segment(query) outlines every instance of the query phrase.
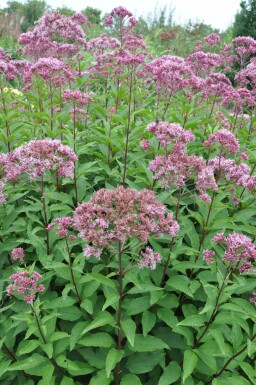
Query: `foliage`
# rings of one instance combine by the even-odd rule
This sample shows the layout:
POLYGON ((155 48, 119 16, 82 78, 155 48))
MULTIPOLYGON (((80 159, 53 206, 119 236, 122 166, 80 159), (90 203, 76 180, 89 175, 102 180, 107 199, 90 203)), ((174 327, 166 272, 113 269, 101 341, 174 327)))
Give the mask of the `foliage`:
POLYGON ((255 98, 256 86, 255 75, 256 62, 249 57, 256 52, 256 41, 245 37, 233 40, 230 45, 224 44, 219 35, 213 33, 197 41, 195 51, 184 56, 152 54, 136 31, 136 18, 124 7, 117 7, 106 17, 104 34, 90 39, 85 33, 89 27, 84 14, 46 14, 30 32, 21 35, 22 60, 13 60, 9 54, 0 48, 0 275, 0 382, 6 385, 17 383, 21 385, 114 385, 226 385, 255 383, 256 312, 255 273, 256 251, 255 241, 256 177, 255 98), (235 72, 233 85, 227 78, 232 65, 235 72))
POLYGON ((233 29, 233 35, 234 37, 241 36, 250 36, 254 38, 256 38, 256 1, 254 0, 245 0, 240 3, 241 10, 236 14, 233 29))

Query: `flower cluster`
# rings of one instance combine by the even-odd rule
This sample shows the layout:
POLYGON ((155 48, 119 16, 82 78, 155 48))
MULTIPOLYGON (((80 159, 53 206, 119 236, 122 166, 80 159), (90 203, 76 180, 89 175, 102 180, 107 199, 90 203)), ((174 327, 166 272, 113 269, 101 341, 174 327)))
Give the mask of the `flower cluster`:
POLYGON ((234 154, 238 152, 239 148, 239 145, 237 140, 235 136, 231 132, 226 129, 221 129, 223 130, 219 130, 216 134, 211 134, 208 139, 204 142, 204 146, 209 147, 214 143, 219 143, 221 147, 225 150, 229 151, 229 152, 234 154))
MULTIPOLYGON (((239 273, 247 273, 253 270, 254 267, 252 262, 256 261, 256 247, 248 237, 242 234, 236 233, 235 232, 226 236, 222 233, 216 235, 213 239, 213 241, 221 246, 224 250, 224 254, 222 255, 222 259, 227 262, 235 268, 239 268, 239 273)), ((212 250, 204 250, 204 258, 208 263, 212 263, 216 260, 213 258, 215 254, 212 250)))
POLYGON ((114 22, 114 18, 117 18, 121 24, 122 22, 123 24, 124 19, 125 21, 126 19, 130 26, 133 26, 137 24, 137 20, 134 17, 132 13, 125 8, 121 6, 114 8, 111 12, 105 19, 104 21, 105 25, 110 26, 112 26, 114 22))
POLYGON ((56 171, 59 176, 64 177, 72 177, 73 175, 74 163, 78 158, 68 145, 64 145, 58 140, 44 139, 46 140, 33 140, 17 148, 12 152, 8 154, 0 154, 0 166, 2 163, 6 181, 12 181, 17 179, 21 174, 25 173, 30 180, 43 179, 46 172, 52 170, 56 171))
POLYGON ((58 58, 64 54, 75 53, 78 51, 78 47, 86 44, 85 38, 85 34, 80 24, 87 22, 87 18, 81 14, 76 14, 72 16, 65 16, 57 12, 50 13, 50 12, 44 15, 37 23, 35 28, 31 31, 21 34, 19 39, 19 43, 25 46, 25 55, 32 55, 38 59, 40 57, 46 57, 53 56, 58 58))
POLYGON ((165 233, 175 237, 179 229, 179 225, 173 218, 172 213, 166 213, 166 209, 164 205, 156 200, 156 196, 152 191, 144 190, 137 192, 136 190, 120 186, 112 190, 102 189, 96 192, 89 202, 80 204, 75 211, 74 216, 74 227, 79 231, 79 236, 87 242, 93 244, 84 250, 86 256, 99 256, 102 248, 107 248, 118 241, 124 243, 131 237, 137 238, 143 242, 147 242, 149 236, 154 234, 158 236, 165 233))
POLYGON ((38 285, 38 280, 42 277, 38 272, 34 271, 30 275, 29 271, 25 270, 26 271, 21 271, 14 274, 9 277, 14 282, 8 286, 7 291, 7 296, 11 297, 14 293, 22 296, 25 301, 30 304, 36 299, 36 294, 45 290, 45 286, 41 284, 38 285))
POLYGON ((24 74, 23 78, 25 83, 31 83, 33 75, 37 74, 36 75, 46 80, 50 79, 52 85, 60 86, 69 82, 74 79, 74 75, 72 70, 70 66, 64 63, 58 59, 51 57, 46 58, 40 58, 35 64, 31 65, 28 69, 24 74))
POLYGON ((154 122, 150 123, 147 127, 147 130, 153 133, 164 148, 168 147, 169 144, 190 142, 194 140, 194 136, 191 130, 184 130, 179 124, 175 123, 171 123, 160 121, 158 122, 154 122))
POLYGON ((19 260, 21 262, 25 261, 24 260, 24 249, 20 247, 16 248, 14 248, 11 253, 12 259, 15 260, 19 260))
POLYGON ((138 264, 139 267, 141 268, 145 268, 147 267, 151 269, 155 269, 156 267, 156 263, 160 261, 161 259, 161 257, 159 253, 153 251, 152 248, 148 247, 146 247, 144 253, 142 250, 141 255, 143 258, 138 264))
POLYGON ((64 238, 68 236, 68 234, 71 240, 75 240, 76 238, 74 235, 69 235, 69 232, 69 231, 73 225, 73 218, 66 216, 68 217, 64 217, 56 218, 53 223, 49 224, 46 229, 48 231, 52 229, 56 224, 57 226, 57 235, 64 238))

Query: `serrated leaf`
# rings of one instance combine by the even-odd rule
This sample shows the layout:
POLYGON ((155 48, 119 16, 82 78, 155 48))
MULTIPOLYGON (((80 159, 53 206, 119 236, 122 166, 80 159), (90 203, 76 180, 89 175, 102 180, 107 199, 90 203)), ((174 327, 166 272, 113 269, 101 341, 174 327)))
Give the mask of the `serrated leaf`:
POLYGON ((109 377, 111 372, 115 367, 117 363, 121 360, 124 354, 124 351, 113 348, 113 349, 110 350, 106 358, 105 368, 107 376, 108 377, 109 377))
POLYGON ((141 381, 140 381, 139 377, 133 374, 127 374, 122 377, 121 384, 119 385, 142 385, 141 381))
POLYGON ((119 294, 117 293, 112 293, 114 294, 110 294, 107 298, 107 299, 104 304, 102 308, 103 311, 107 308, 115 303, 119 300, 119 294))
POLYGON ((183 382, 192 374, 197 364, 198 360, 198 358, 196 354, 191 350, 187 350, 184 352, 183 369, 183 382))
POLYGON ((193 293, 192 293, 190 288, 189 287, 190 281, 187 277, 180 275, 175 275, 177 276, 170 277, 168 281, 167 280, 166 285, 171 287, 184 293, 191 297, 193 297, 193 293))
POLYGON ((105 333, 96 333, 92 335, 89 335, 77 341, 79 345, 97 347, 103 347, 108 348, 114 345, 115 343, 113 339, 109 334, 105 333))
POLYGON ((75 384, 73 379, 69 377, 64 376, 60 384, 61 385, 73 385, 75 384))
POLYGON ((143 335, 139 334, 138 333, 135 337, 135 341, 134 346, 130 346, 130 350, 137 352, 152 352, 156 350, 167 349, 169 349, 168 345, 164 342, 158 338, 153 336, 148 335, 144 337, 143 335))
POLYGON ((156 322, 156 315, 153 313, 148 311, 144 311, 142 315, 142 320, 143 336, 146 336, 154 326, 156 322))
POLYGON ((97 314, 93 321, 82 331, 82 335, 88 332, 89 331, 105 325, 107 324, 114 325, 115 323, 115 321, 113 317, 110 313, 106 312, 102 312, 98 314, 97 314))
POLYGON ((135 336, 136 330, 136 326, 135 322, 131 319, 121 320, 121 328, 126 336, 129 342, 132 347, 134 346, 135 336))
POLYGON ((178 326, 185 326, 198 327, 203 326, 205 322, 205 318, 204 315, 191 315, 182 321, 178 323, 178 326))
POLYGON ((176 361, 172 361, 164 370, 164 372, 160 378, 159 381, 158 385, 170 385, 177 381, 180 377, 181 372, 180 363, 179 365, 176 361))
POLYGON ((19 345, 17 352, 17 355, 21 355, 30 353, 31 352, 37 348, 40 344, 41 343, 37 340, 23 340, 19 345))

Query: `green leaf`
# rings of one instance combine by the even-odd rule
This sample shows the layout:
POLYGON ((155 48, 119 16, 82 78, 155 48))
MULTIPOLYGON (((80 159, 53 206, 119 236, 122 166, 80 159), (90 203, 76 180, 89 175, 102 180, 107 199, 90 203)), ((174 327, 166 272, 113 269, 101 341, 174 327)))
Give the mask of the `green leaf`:
POLYGON ((110 294, 107 298, 107 299, 104 304, 102 308, 103 311, 108 307, 112 305, 118 301, 119 299, 119 294, 117 293, 112 293, 114 294, 110 294))
POLYGON ((223 355, 226 356, 227 352, 227 351, 224 338, 220 330, 216 329, 211 329, 210 332, 216 341, 223 355))
POLYGON ((132 347, 134 346, 135 336, 136 330, 136 326, 135 322, 131 319, 121 320, 121 328, 126 336, 129 342, 132 347))
POLYGON ((158 385, 168 385, 172 384, 177 381, 180 377, 181 369, 180 370, 180 366, 176 361, 172 361, 164 370, 164 372, 160 378, 158 385))
POLYGON ((111 372, 115 367, 117 363, 121 360, 124 354, 124 351, 113 348, 113 349, 110 350, 106 358, 105 370, 106 370, 107 377, 109 377, 111 372))
POLYGON ((89 335, 79 340, 78 343, 79 345, 97 347, 103 347, 107 348, 112 347, 115 343, 115 342, 111 336, 109 334, 105 333, 96 333, 92 335, 89 335))
POLYGON ((31 352, 37 348, 40 344, 41 343, 37 340, 23 340, 19 345, 17 352, 17 355, 21 355, 30 353, 31 352))
POLYGON ((13 363, 8 369, 8 371, 10 371, 25 370, 23 371, 29 370, 38 366, 42 366, 45 362, 48 362, 48 359, 36 353, 35 352, 32 356, 28 357, 25 359, 24 360, 13 363))
POLYGON ((159 309, 157 313, 157 314, 159 318, 160 319, 165 322, 168 326, 172 328, 176 326, 178 322, 178 318, 175 316, 173 311, 169 309, 159 309))
POLYGON ((129 356, 126 365, 129 371, 134 374, 138 374, 147 373, 154 369, 154 367, 164 360, 165 353, 163 353, 159 351, 156 351, 152 353, 135 353, 129 356))
POLYGON ((135 341, 134 346, 129 346, 130 350, 137 352, 152 352, 156 350, 167 349, 169 349, 168 345, 164 342, 158 338, 150 335, 145 336, 138 334, 135 337, 135 341))
POLYGON ((53 344, 50 342, 46 343, 48 344, 43 344, 41 347, 44 352, 46 353, 49 358, 52 358, 53 354, 53 344))
POLYGON ((198 358, 196 354, 191 350, 187 350, 184 352, 183 371, 183 382, 192 374, 197 364, 198 360, 198 358))
POLYGON ((182 321, 178 323, 178 326, 191 326, 196 328, 197 327, 203 326, 205 322, 205 316, 203 315, 191 315, 182 321))
POLYGON ((70 351, 73 350, 77 342, 81 336, 81 334, 84 329, 85 325, 88 325, 88 322, 79 322, 75 324, 75 325, 72 329, 70 337, 70 351))
POLYGON ((10 360, 4 362, 0 362, 0 378, 8 369, 8 368, 12 361, 10 360))
POLYGON ((170 277, 168 281, 167 280, 166 285, 171 287, 184 293, 191 297, 193 297, 193 295, 190 288, 189 287, 190 281, 187 277, 180 275, 175 275, 177 276, 170 277))
POLYGON ((113 378, 113 376, 111 373, 109 377, 107 377, 106 372, 105 370, 99 370, 101 371, 97 371, 96 375, 90 380, 89 385, 108 385, 112 382, 113 378))
POLYGON ((148 295, 147 295, 136 298, 131 301, 132 300, 130 300, 123 303, 123 308, 127 309, 126 310, 126 315, 129 316, 138 314, 142 313, 150 307, 150 299, 148 295))
POLYGON ((107 325, 105 324, 115 325, 115 320, 113 316, 109 313, 104 311, 105 312, 98 313, 92 322, 83 330, 81 334, 83 335, 84 334, 91 330, 95 329, 102 326, 107 325))
POLYGON ((142 385, 141 381, 140 381, 139 377, 135 376, 137 375, 131 374, 127 374, 122 377, 121 384, 119 385, 142 385))
POLYGON ((73 379, 69 377, 64 376, 60 384, 61 385, 73 385, 75 384, 73 379))
POLYGON ((156 315, 153 313, 149 311, 144 311, 142 315, 142 320, 143 336, 146 336, 154 326, 156 322, 156 315))

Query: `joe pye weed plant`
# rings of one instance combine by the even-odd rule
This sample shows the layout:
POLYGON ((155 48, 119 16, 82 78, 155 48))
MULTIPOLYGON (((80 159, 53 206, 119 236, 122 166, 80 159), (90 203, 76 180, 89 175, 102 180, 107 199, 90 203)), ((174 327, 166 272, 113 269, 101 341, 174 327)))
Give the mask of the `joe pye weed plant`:
POLYGON ((0 382, 4 384, 38 385, 246 385, 255 383, 256 342, 255 235, 256 213, 255 64, 256 41, 248 37, 240 37, 225 45, 219 35, 212 34, 197 42, 195 52, 183 58, 166 53, 156 56, 149 52, 143 40, 133 29, 137 22, 129 10, 119 6, 106 17, 104 34, 90 40, 85 37, 84 26, 90 26, 84 15, 64 16, 56 12, 45 14, 30 32, 20 35, 19 42, 23 51, 22 60, 12 60, 9 54, 0 48, 0 247, 1 255, 0 382), (227 76, 235 71, 233 83, 227 76))

